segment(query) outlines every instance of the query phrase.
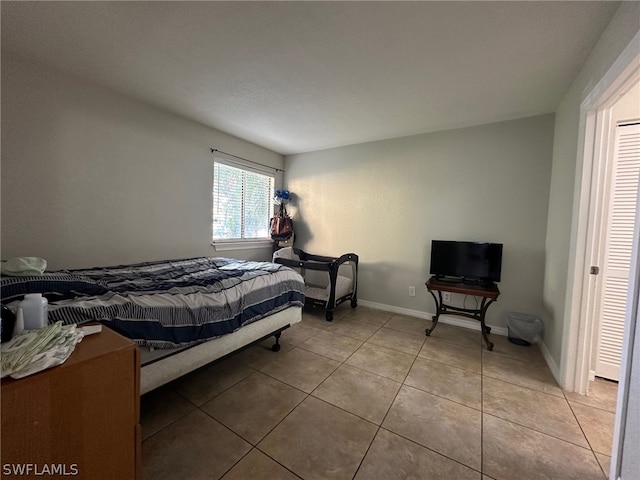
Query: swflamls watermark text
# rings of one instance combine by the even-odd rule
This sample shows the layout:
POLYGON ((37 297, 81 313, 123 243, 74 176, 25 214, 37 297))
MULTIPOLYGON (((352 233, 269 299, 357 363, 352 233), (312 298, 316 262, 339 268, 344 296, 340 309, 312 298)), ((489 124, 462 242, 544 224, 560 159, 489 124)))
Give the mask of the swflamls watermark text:
POLYGON ((54 463, 50 464, 22 463, 6 463, 2 465, 3 476, 10 476, 77 476, 79 473, 78 464, 73 464, 54 463))

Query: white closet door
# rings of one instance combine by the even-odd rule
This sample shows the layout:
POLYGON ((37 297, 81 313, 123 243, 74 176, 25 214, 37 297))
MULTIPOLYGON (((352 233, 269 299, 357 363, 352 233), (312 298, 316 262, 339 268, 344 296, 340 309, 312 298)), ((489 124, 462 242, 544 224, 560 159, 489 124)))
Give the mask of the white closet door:
POLYGON ((633 240, 640 168, 640 125, 616 126, 611 182, 611 195, 609 203, 605 243, 605 260, 603 271, 602 306, 596 367, 596 375, 618 381, 621 360, 624 323, 633 240))

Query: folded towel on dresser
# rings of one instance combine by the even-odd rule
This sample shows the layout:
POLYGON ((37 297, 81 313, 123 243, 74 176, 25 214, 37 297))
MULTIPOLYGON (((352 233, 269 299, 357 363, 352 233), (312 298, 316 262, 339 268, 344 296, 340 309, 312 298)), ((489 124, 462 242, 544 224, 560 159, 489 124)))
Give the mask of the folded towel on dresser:
POLYGON ((2 275, 13 276, 20 276, 41 275, 45 270, 48 262, 44 259, 39 257, 16 257, 8 260, 4 260, 0 262, 0 272, 2 275))

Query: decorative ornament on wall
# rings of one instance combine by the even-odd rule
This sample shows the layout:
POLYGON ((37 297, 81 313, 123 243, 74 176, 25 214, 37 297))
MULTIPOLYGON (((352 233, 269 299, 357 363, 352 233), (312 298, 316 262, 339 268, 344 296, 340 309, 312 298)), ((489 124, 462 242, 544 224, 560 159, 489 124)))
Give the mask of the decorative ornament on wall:
POLYGON ((279 190, 275 190, 274 197, 274 202, 278 205, 286 205, 290 202, 291 195, 289 191, 285 189, 277 189, 279 190))

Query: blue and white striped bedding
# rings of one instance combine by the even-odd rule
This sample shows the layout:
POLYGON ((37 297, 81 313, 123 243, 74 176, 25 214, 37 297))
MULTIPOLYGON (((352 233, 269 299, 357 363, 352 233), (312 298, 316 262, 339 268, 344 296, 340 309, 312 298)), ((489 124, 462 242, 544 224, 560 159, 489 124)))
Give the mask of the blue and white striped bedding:
POLYGON ((242 261, 233 259, 200 257, 191 259, 163 261, 90 269, 56 271, 39 276, 17 277, 2 277, 0 281, 2 303, 17 302, 25 293, 42 293, 49 301, 48 322, 62 321, 67 324, 98 320, 133 340, 140 345, 162 348, 185 346, 230 333, 246 325, 291 306, 302 306, 304 302, 304 285, 302 277, 291 269, 274 263, 242 261))

